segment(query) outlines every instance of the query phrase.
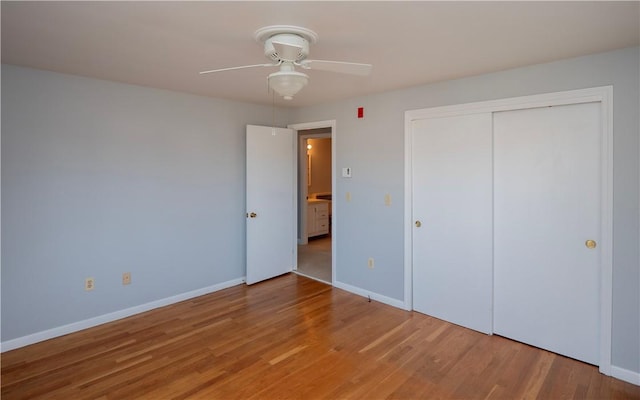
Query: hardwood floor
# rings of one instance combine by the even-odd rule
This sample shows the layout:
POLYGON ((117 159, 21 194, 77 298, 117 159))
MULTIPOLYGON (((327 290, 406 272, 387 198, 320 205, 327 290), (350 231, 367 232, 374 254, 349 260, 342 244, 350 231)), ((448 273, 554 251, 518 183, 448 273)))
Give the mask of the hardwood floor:
POLYGON ((640 399, 640 387, 601 375, 595 367, 497 336, 488 336, 417 313, 407 312, 357 296, 304 277, 291 274, 248 287, 242 285, 121 320, 2 354, 2 399, 345 399, 426 399, 443 398, 474 399, 640 399))

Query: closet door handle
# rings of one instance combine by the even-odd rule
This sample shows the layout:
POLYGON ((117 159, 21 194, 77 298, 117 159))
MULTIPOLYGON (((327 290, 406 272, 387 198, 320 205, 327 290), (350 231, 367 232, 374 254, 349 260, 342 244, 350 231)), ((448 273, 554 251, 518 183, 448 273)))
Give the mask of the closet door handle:
POLYGON ((418 228, 422 226, 422 224, 420 220, 416 220, 415 222, 415 226, 418 228))

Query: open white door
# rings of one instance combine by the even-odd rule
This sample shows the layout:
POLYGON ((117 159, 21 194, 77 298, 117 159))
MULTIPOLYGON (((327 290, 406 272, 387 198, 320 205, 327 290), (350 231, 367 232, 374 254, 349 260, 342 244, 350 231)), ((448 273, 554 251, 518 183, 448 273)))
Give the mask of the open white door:
POLYGON ((252 284, 292 271, 295 260, 295 217, 296 212, 295 183, 295 146, 293 130, 289 129, 247 125, 246 136, 246 238, 247 263, 246 282, 252 284))

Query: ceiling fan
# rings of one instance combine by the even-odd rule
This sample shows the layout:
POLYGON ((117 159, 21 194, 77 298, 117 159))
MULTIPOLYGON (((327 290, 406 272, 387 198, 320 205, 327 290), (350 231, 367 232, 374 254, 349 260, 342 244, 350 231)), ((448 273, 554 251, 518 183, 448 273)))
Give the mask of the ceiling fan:
POLYGON ((203 71, 199 74, 206 74, 234 70, 258 67, 280 67, 279 71, 272 73, 268 76, 268 86, 287 100, 292 100, 293 96, 301 90, 309 81, 309 76, 304 73, 296 71, 295 66, 307 70, 319 70, 363 76, 370 75, 373 65, 367 64, 338 61, 314 60, 307 59, 309 52, 309 45, 315 43, 318 39, 318 34, 308 29, 295 26, 277 25, 260 28, 254 34, 254 38, 259 42, 264 43, 264 54, 272 63, 249 65, 203 71))

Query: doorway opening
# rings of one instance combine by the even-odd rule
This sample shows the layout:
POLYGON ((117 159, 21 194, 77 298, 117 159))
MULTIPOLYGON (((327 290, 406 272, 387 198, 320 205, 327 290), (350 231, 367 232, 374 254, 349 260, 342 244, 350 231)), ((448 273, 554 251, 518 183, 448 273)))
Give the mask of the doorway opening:
POLYGON ((333 202, 334 180, 333 124, 324 122, 300 127, 291 126, 297 130, 298 138, 298 216, 298 235, 296 273, 332 285, 334 274, 333 260, 334 246, 333 226, 335 221, 333 202))

